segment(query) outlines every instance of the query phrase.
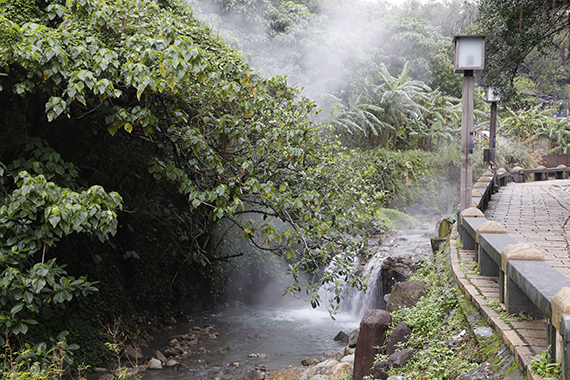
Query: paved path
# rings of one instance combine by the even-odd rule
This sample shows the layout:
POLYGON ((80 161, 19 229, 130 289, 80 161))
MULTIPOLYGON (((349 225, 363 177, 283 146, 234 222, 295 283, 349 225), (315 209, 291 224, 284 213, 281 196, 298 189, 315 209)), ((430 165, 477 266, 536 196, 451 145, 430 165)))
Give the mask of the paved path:
MULTIPOLYGON (((526 243, 534 245, 545 255, 545 259, 551 266, 570 278, 570 180, 552 180, 548 181, 521 183, 510 183, 493 196, 485 213, 487 219, 497 221, 506 227, 508 234, 520 243, 526 243)), ((480 276, 472 264, 475 259, 475 252, 456 248, 453 238, 450 257, 454 276, 459 286, 481 312, 513 353, 521 371, 530 379, 540 379, 530 374, 530 362, 538 352, 546 350, 547 346, 546 331, 547 319, 527 320, 505 314, 505 305, 498 302, 499 289, 497 277, 480 276)))
POLYGON ((508 234, 520 243, 527 243, 535 246, 545 255, 545 259, 551 266, 570 278, 570 195, 565 190, 570 187, 570 180, 552 180, 546 181, 519 183, 510 183, 493 196, 485 213, 487 219, 499 222, 506 227, 508 234))

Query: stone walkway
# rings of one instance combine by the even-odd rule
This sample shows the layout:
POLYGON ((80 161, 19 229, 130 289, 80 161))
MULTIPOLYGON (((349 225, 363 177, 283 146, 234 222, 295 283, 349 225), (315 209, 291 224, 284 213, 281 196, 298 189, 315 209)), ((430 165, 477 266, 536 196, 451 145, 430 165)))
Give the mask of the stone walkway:
POLYGON ((520 183, 511 183, 507 186, 500 189, 499 193, 493 195, 485 214, 487 219, 497 221, 506 227, 508 234, 520 243, 526 243, 536 246, 545 256, 545 261, 570 279, 570 195, 564 190, 570 187, 570 180, 551 180, 547 181, 520 183))
MULTIPOLYGON (((548 181, 521 183, 510 183, 493 196, 485 213, 487 219, 497 221, 506 227, 508 234, 520 243, 534 244, 545 255, 545 259, 551 266, 570 278, 570 193, 566 191, 570 186, 570 180, 553 180, 548 181)), ((498 278, 481 276, 474 265, 475 251, 457 249, 452 238, 450 258, 454 277, 460 287, 502 338, 513 354, 522 372, 530 379, 541 379, 530 372, 530 361, 539 352, 547 349, 546 331, 547 323, 546 319, 536 320, 526 320, 516 316, 506 315, 504 304, 498 302, 498 278)))

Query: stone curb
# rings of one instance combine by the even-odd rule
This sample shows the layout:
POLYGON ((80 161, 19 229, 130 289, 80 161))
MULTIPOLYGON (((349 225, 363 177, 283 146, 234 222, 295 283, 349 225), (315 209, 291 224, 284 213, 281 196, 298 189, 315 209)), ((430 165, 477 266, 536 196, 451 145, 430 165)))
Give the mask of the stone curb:
POLYGON ((523 340, 516 328, 504 322, 496 311, 490 307, 486 305, 488 301, 477 286, 473 285, 466 274, 462 270, 460 264, 459 256, 461 252, 468 254, 474 255, 474 251, 458 251, 453 235, 450 240, 450 260, 453 278, 457 283, 462 292, 466 295, 471 302, 480 312, 485 319, 493 328, 502 339, 513 355, 518 366, 522 373, 525 374, 528 380, 542 380, 542 377, 532 374, 530 370, 530 362, 532 359, 532 354, 529 349, 530 345, 523 340))

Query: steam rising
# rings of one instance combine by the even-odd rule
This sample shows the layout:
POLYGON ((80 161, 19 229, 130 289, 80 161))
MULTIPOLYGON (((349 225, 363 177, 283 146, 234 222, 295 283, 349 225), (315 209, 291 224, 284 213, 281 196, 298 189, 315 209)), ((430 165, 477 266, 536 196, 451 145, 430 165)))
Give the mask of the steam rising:
POLYGON ((308 8, 288 2, 282 2, 289 4, 287 9, 270 9, 267 4, 260 2, 259 14, 253 15, 236 14, 225 11, 218 2, 194 0, 200 3, 193 6, 198 16, 212 28, 213 32, 218 33, 233 47, 243 51, 245 57, 253 67, 268 76, 287 75, 288 84, 304 88, 305 96, 321 101, 323 94, 337 94, 346 89, 347 85, 353 77, 362 77, 377 72, 378 65, 391 49, 387 49, 389 28, 399 16, 392 5, 385 2, 347 1, 327 2, 324 6, 317 2, 311 3, 308 7, 318 11, 318 16, 310 12, 308 8))

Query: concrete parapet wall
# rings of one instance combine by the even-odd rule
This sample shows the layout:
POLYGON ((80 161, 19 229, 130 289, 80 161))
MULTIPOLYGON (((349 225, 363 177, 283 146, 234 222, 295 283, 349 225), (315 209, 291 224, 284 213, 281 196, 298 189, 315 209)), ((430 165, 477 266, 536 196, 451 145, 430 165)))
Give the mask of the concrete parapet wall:
MULTIPOLYGON (((564 380, 570 380, 570 280, 547 263, 539 248, 526 244, 520 244, 506 233, 506 229, 498 223, 489 221, 474 210, 468 208, 459 215, 458 229, 464 250, 475 250, 475 258, 478 262, 481 275, 499 277, 499 301, 505 304, 507 313, 514 314, 524 313, 535 318, 547 317, 549 326, 546 338, 550 345, 551 357, 562 362, 564 380)), ((515 182, 526 182, 532 174, 534 181, 542 181, 550 178, 561 179, 569 178, 566 166, 557 168, 539 167, 535 169, 514 168, 510 174, 515 182)), ((476 191, 481 192, 481 197, 472 198, 480 211, 484 211, 496 186, 505 186, 508 180, 501 181, 509 176, 505 172, 501 172, 501 176, 487 177, 490 181, 486 182, 483 177, 478 180, 476 191), (483 184, 487 185, 484 189, 483 184)))

